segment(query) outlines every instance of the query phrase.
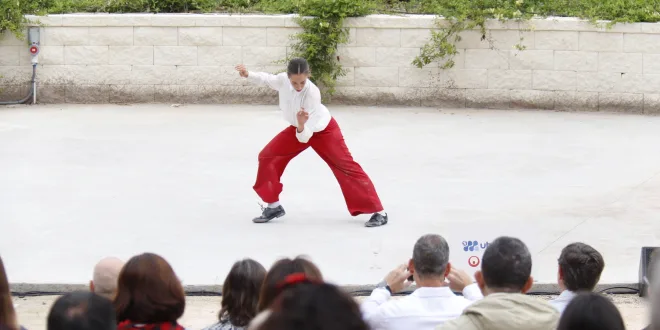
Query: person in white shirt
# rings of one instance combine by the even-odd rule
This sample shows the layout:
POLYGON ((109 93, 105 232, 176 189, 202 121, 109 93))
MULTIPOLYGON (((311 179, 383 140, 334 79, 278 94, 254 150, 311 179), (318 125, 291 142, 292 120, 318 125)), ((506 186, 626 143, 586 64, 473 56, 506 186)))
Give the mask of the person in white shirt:
POLYGON ((445 239, 438 235, 425 235, 418 240, 414 246, 412 259, 406 265, 402 265, 388 274, 384 282, 362 303, 361 308, 364 318, 371 326, 373 330, 429 330, 461 315, 464 309, 473 301, 484 298, 480 290, 467 273, 453 268, 449 262, 449 247, 445 239), (402 291, 407 286, 411 284, 409 280, 411 275, 418 288, 408 296, 395 300, 390 300, 392 294, 402 291), (451 290, 462 291, 463 297, 458 296, 451 290))
POLYGON ((259 166, 254 190, 268 206, 262 210, 262 215, 252 220, 256 223, 264 223, 285 215, 285 210, 278 200, 283 187, 280 179, 288 163, 299 154, 310 147, 329 165, 339 183, 349 211, 352 216, 363 214, 373 214, 365 226, 375 227, 387 224, 388 217, 384 210, 371 180, 358 163, 354 161, 345 143, 340 127, 321 101, 321 93, 317 86, 309 80, 310 70, 307 61, 301 58, 295 58, 290 61, 287 67, 287 72, 275 75, 262 72, 251 72, 243 65, 237 65, 236 69, 242 77, 247 78, 252 84, 266 86, 277 91, 279 95, 279 106, 285 119, 290 125, 271 140, 259 154, 259 166))
POLYGON ((562 251, 558 260, 558 283, 561 293, 556 299, 549 301, 561 314, 571 301, 580 291, 593 291, 599 280, 605 265, 602 255, 592 247, 583 243, 572 243, 565 247, 562 251))

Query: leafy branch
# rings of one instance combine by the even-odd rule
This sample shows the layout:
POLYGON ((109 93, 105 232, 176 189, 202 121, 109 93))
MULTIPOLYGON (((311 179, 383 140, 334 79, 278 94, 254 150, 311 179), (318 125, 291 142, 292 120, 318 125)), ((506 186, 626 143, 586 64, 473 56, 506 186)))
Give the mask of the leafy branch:
POLYGON ((332 1, 322 0, 301 1, 298 10, 299 17, 295 21, 304 30, 293 36, 295 42, 288 57, 303 57, 309 62, 312 72, 312 81, 318 85, 322 91, 324 99, 328 99, 335 91, 337 79, 346 74, 340 63, 337 55, 338 45, 348 42, 349 29, 343 26, 344 18, 362 16, 371 12, 374 8, 375 2, 348 0, 336 0, 332 1))

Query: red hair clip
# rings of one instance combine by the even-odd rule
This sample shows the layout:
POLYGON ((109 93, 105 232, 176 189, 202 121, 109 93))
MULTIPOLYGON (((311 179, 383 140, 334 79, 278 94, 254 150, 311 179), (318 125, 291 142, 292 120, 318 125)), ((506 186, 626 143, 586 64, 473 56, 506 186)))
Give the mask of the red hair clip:
POLYGON ((287 276, 283 281, 278 284, 277 288, 281 290, 282 289, 288 286, 290 286, 301 283, 315 283, 318 281, 313 281, 308 278, 305 273, 295 273, 287 276))
POLYGON ((320 284, 323 282, 318 280, 313 280, 307 277, 306 273, 294 273, 284 277, 286 278, 276 286, 277 296, 276 300, 273 302, 272 307, 279 308, 281 304, 282 300, 282 294, 288 286, 289 287, 303 283, 320 284))

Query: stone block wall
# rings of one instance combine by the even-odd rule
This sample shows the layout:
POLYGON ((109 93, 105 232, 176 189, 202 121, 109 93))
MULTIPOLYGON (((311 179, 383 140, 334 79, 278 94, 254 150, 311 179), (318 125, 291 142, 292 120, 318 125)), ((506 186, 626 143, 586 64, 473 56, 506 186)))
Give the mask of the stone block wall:
MULTIPOLYGON (((373 16, 348 19, 346 25, 350 30, 350 41, 339 48, 338 55, 348 74, 340 79, 332 102, 346 104, 489 108, 518 108, 645 113, 660 113, 660 24, 642 23, 616 25, 613 29, 598 28, 586 22, 570 18, 537 19, 525 24, 488 22, 489 32, 484 41, 478 31, 467 31, 462 34, 454 69, 443 70, 437 62, 420 70, 411 64, 437 24, 434 16, 373 16), (526 47, 518 51, 514 46, 519 43, 526 47)), ((274 103, 276 95, 267 89, 250 86, 234 72, 234 64, 244 63, 252 70, 279 72, 284 66, 275 62, 285 58, 291 44, 290 36, 300 30, 290 15, 229 15, 75 14, 30 18, 42 24, 42 46, 37 74, 39 83, 39 101, 46 103, 130 103, 147 102, 170 103, 274 103)), ((0 41, 0 81, 3 91, 0 97, 17 99, 26 93, 31 71, 27 43, 7 34, 0 41)))

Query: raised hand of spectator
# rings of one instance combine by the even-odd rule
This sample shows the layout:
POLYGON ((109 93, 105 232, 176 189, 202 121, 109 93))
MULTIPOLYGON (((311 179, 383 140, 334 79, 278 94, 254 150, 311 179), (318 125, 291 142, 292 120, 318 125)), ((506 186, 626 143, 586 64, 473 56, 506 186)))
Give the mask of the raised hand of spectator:
POLYGON ((390 288, 392 293, 396 293, 401 291, 407 287, 411 285, 411 282, 407 281, 408 277, 412 274, 407 270, 407 267, 404 263, 392 271, 386 276, 385 281, 390 288))
POLYGON ((465 287, 473 283, 472 277, 466 272, 462 270, 455 268, 451 268, 450 272, 446 278, 448 280, 450 289, 455 292, 462 292, 465 287))

